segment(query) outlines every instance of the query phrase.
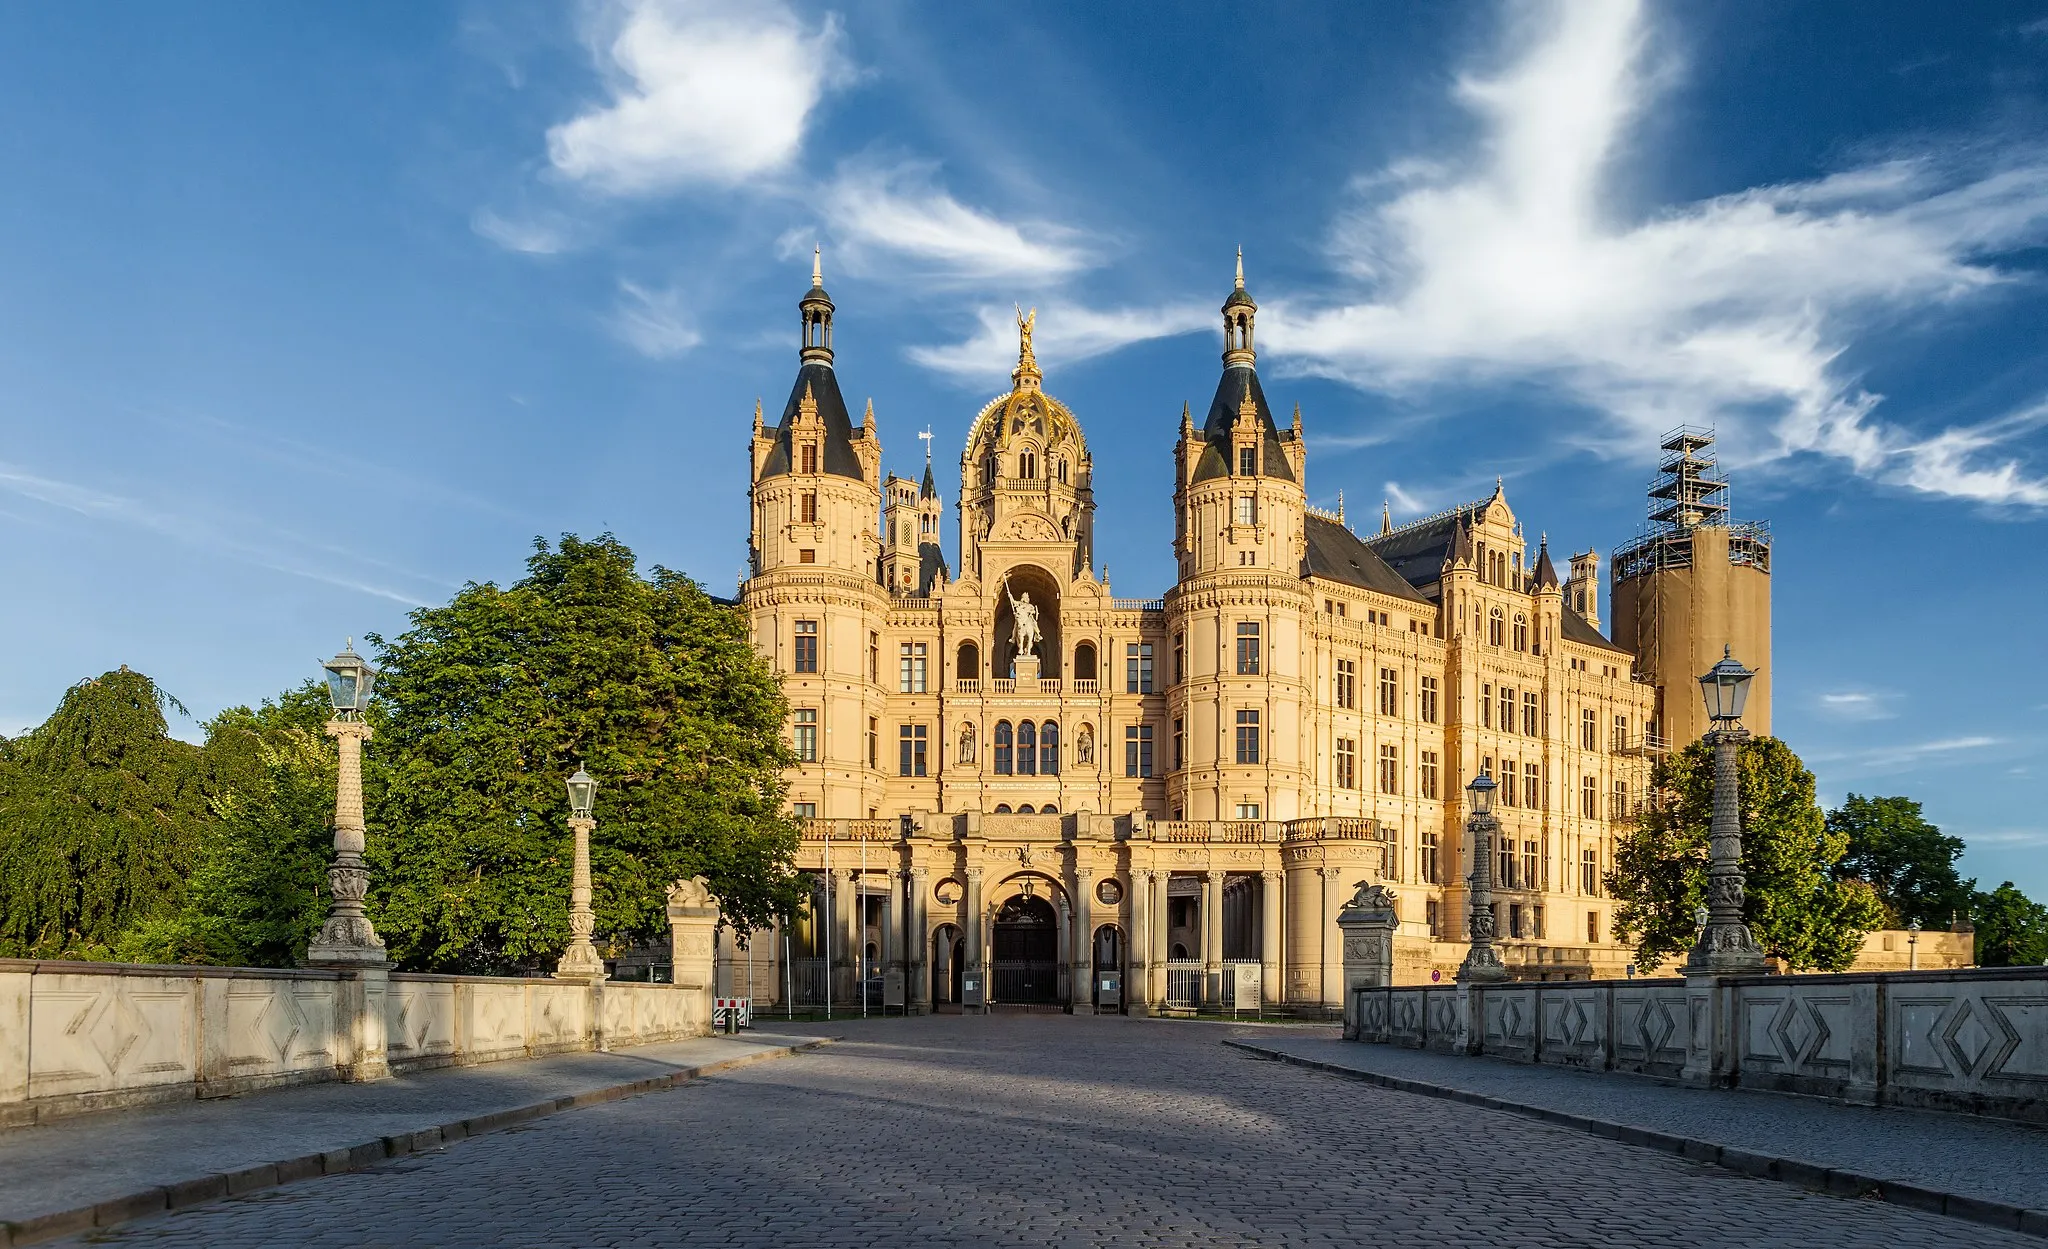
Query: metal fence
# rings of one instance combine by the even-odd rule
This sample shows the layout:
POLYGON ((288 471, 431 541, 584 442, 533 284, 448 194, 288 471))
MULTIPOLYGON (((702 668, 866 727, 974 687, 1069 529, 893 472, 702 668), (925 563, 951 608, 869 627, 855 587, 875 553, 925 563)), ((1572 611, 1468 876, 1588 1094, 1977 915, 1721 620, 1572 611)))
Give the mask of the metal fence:
POLYGON ((1176 1009, 1192 1009, 1201 1002, 1202 992, 1203 963, 1199 960, 1170 960, 1166 963, 1166 1007, 1176 1009))
POLYGON ((822 957, 792 958, 787 961, 788 977, 789 1005, 795 1007, 824 1007, 826 1003, 827 963, 822 957))

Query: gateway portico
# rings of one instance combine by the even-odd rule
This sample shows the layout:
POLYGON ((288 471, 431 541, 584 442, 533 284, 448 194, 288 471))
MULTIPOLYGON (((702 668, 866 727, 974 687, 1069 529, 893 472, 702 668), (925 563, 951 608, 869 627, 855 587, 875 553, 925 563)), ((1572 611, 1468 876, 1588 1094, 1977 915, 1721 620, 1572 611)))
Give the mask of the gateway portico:
POLYGON ((864 982, 913 1010, 965 999, 1143 1010, 1257 994, 1268 1004, 1333 1005, 1339 1000, 1337 907, 1363 880, 1390 886, 1398 898, 1397 977, 1448 976, 1464 954, 1464 781, 1483 772, 1501 781, 1497 916, 1503 956, 1516 974, 1546 978, 1618 974, 1628 955, 1612 941, 1601 887, 1617 829, 1635 816, 1655 738, 1654 689, 1633 679, 1632 655, 1599 632, 1599 559, 1586 551, 1560 579, 1545 542, 1532 555, 1504 493, 1365 536, 1307 501, 1308 456, 1300 411, 1278 418, 1256 374, 1255 311, 1241 272, 1224 306, 1224 368, 1202 418, 1186 403, 1161 434, 1175 465, 1175 583, 1162 598, 1117 597, 1093 557, 1100 475, 1077 417, 1046 389, 1034 349, 1035 315, 1021 314, 1012 389, 981 407, 961 454, 953 565, 929 451, 921 480, 882 474, 881 421, 871 400, 857 425, 841 392, 830 336, 836 309, 817 274, 801 302, 800 369, 778 423, 754 415, 749 576, 740 591, 760 648, 783 671, 795 754, 788 799, 807 827, 797 865, 820 882, 810 913, 754 940, 754 994, 852 1001, 864 982))

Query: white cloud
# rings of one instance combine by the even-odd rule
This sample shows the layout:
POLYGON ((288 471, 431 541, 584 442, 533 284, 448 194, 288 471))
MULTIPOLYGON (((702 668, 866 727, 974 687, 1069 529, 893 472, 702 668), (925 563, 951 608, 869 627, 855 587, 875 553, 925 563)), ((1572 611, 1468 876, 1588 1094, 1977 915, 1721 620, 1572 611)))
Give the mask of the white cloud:
POLYGON ((533 255, 551 255, 563 251, 568 244, 566 232, 559 226, 531 219, 521 220, 508 219, 485 207, 472 215, 471 226, 476 234, 508 250, 533 255))
POLYGON ((1093 262, 1079 231, 1049 222, 1012 222, 964 204, 934 182, 935 165, 909 162, 887 167, 866 163, 847 164, 822 192, 822 208, 836 238, 844 247, 843 258, 857 271, 886 268, 901 276, 900 262, 907 261, 918 270, 917 276, 973 282, 1003 280, 1043 284, 1087 269, 1093 262))
POLYGON ((1388 502, 1403 513, 1414 515, 1424 515, 1430 510, 1423 499, 1405 489, 1397 482, 1389 480, 1384 485, 1388 502))
POLYGON ((2005 739, 1991 736, 1971 735, 1878 747, 1853 752, 1810 755, 1809 762, 1838 765, 1832 770, 1853 775, 1873 771, 1905 770, 1926 763, 1945 762, 1961 755, 1971 754, 2004 745, 2005 739))
POLYGON ((1893 718, 1896 714, 1890 706, 1895 696, 1888 692, 1858 689, 1824 691, 1816 697, 1816 710, 1822 715, 1839 720, 1863 722, 1893 718))
MULTIPOLYGON (((1034 336, 1034 350, 1041 367, 1049 373, 1059 365, 1095 357, 1141 341, 1173 336, 1207 328, 1215 314, 1204 305, 1182 304, 1147 308, 1093 309, 1067 304, 1055 304, 1040 308, 1034 336)), ((1006 380, 1018 359, 1018 333, 1014 308, 985 306, 978 310, 979 331, 966 341, 953 345, 910 348, 907 354, 915 363, 974 384, 1006 380)))
POLYGON ((1307 370, 1383 391, 1506 379, 1541 382, 1608 415, 1616 444, 1638 452, 1650 435, 1682 422, 1713 423, 1741 437, 1724 441, 1723 458, 1769 459, 1807 451, 1840 459, 1865 476, 1929 494, 2048 507, 2048 486, 2014 459, 1988 465, 1981 457, 2023 427, 2003 421, 1923 438, 1871 418, 1878 401, 1837 364, 1859 330, 1880 317, 1937 307, 2009 281, 1997 257, 2048 240, 2048 152, 2009 154, 2002 166, 1965 169, 1928 157, 1883 161, 1808 182, 1752 189, 1619 222, 1610 209, 1633 126, 1664 88, 1639 6, 1629 0, 1574 0, 1531 11, 1519 57, 1497 73, 1461 77, 1455 95, 1481 124, 1486 138, 1465 162, 1399 163, 1356 184, 1357 206, 1333 233, 1334 263, 1367 289, 1362 301, 1323 307, 1273 305, 1265 342, 1307 370))
POLYGON ((655 358, 667 358, 681 354, 698 345, 702 337, 685 316, 681 292, 674 290, 653 290, 623 279, 619 284, 622 297, 614 313, 613 325, 620 338, 644 355, 655 358))
POLYGON ((551 162, 560 173, 607 193, 630 195, 666 191, 697 184, 732 186, 781 171, 799 154, 809 118, 827 90, 850 76, 836 17, 810 30, 785 6, 772 0, 726 3, 715 0, 622 0, 599 9, 591 33, 593 54, 609 80, 611 101, 550 129, 547 139, 551 162))

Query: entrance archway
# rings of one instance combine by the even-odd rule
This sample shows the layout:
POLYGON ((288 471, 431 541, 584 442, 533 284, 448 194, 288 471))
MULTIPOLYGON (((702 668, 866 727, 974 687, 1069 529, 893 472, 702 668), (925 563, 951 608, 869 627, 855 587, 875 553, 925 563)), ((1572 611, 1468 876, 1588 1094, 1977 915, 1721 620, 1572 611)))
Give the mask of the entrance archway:
POLYGON ((966 959, 964 942, 957 925, 943 924, 932 935, 931 984, 933 1005, 957 1005, 961 1002, 962 973, 966 959))
POLYGON ((1126 958, 1125 935, 1120 925, 1103 924, 1095 930, 1092 946, 1092 975, 1089 982, 1089 1001, 1095 1008, 1120 1011, 1123 1005, 1125 964, 1126 958))
POLYGON ((1044 897, 1020 895, 1008 899, 997 912, 992 928, 993 945, 991 1001, 1006 1003, 1052 1003, 1057 1001, 1059 923, 1054 908, 1044 897))

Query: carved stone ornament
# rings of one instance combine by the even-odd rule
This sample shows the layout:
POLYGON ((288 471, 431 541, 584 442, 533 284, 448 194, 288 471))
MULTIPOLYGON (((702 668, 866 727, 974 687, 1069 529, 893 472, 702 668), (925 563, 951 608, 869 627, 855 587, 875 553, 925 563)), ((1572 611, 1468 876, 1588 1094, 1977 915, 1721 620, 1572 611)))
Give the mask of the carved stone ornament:
POLYGON ((1355 887, 1355 893, 1345 905, 1345 910, 1374 910, 1395 911, 1397 907, 1396 895, 1384 885, 1368 881, 1359 881, 1355 887))
POLYGON ((686 907, 706 907, 714 905, 711 893, 702 878, 692 878, 671 884, 667 891, 667 899, 670 904, 686 907))

